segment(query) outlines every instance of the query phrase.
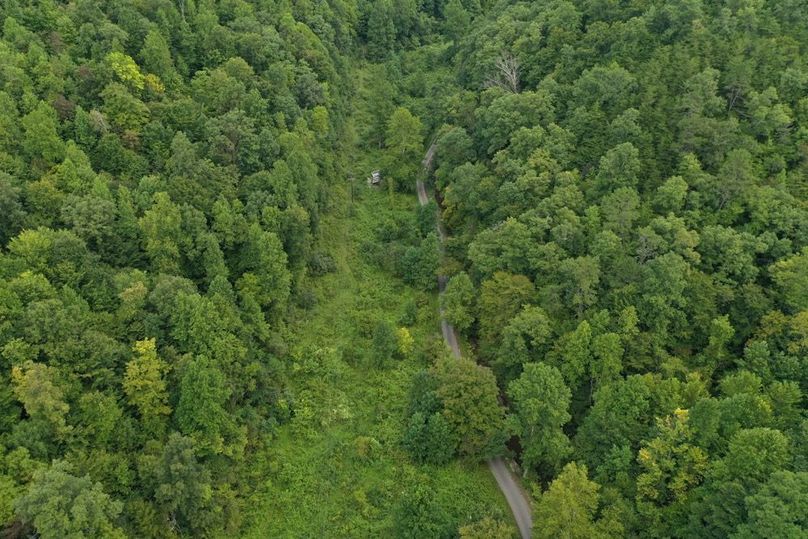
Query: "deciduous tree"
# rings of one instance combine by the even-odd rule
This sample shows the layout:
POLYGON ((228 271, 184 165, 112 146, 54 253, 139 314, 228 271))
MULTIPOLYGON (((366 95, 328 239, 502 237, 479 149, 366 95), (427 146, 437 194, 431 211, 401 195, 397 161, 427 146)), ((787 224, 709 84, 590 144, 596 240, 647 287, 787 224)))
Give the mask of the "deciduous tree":
POLYGON ((498 400, 498 391, 493 372, 466 359, 456 359, 444 357, 435 365, 435 374, 439 383, 436 393, 443 404, 442 413, 459 442, 458 449, 461 454, 472 458, 481 459, 499 454, 503 449, 505 429, 504 411, 498 400))
POLYGON ((127 363, 123 381, 123 388, 129 402, 137 409, 147 428, 155 434, 160 434, 164 419, 171 413, 171 409, 168 405, 168 393, 165 377, 169 370, 169 366, 158 357, 154 338, 136 342, 133 348, 134 358, 127 363))
POLYGON ((541 476, 549 476, 561 467, 564 460, 571 451, 570 443, 562 428, 571 418, 568 410, 571 398, 571 394, 558 370, 543 363, 529 363, 525 365, 521 376, 509 384, 507 393, 514 413, 511 417, 523 449, 522 457, 525 474, 532 470, 537 470, 541 476))

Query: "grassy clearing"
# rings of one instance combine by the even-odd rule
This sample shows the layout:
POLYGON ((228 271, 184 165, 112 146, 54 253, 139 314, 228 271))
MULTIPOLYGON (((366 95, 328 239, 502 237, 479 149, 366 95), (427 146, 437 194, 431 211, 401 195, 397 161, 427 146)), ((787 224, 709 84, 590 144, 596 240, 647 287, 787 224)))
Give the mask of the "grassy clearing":
POLYGON ((403 492, 416 482, 427 482, 436 490, 439 502, 459 525, 475 520, 488 513, 509 520, 507 505, 485 465, 452 464, 445 467, 414 466, 399 445, 411 376, 429 362, 422 351, 440 338, 435 295, 413 290, 377 267, 359 252, 363 244, 373 240, 379 212, 405 213, 414 211, 416 198, 369 189, 361 182, 352 210, 347 190, 339 190, 334 210, 325 219, 319 248, 335 258, 337 271, 312 280, 310 285, 319 301, 316 306, 302 314, 291 333, 302 337, 291 345, 292 373, 290 382, 295 395, 296 416, 280 430, 263 459, 268 475, 252 501, 248 537, 358 537, 391 536, 394 509, 403 492), (417 344, 415 353, 405 360, 393 360, 384 367, 371 366, 369 356, 371 328, 383 316, 398 325, 407 303, 413 301, 419 306, 416 320, 409 328, 417 344))

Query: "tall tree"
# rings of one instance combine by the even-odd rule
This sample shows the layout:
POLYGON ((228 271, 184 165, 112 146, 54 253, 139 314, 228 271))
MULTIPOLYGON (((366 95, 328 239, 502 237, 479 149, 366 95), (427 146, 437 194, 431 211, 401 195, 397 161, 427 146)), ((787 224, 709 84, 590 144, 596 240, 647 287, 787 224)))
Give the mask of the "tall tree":
POLYGON ((78 477, 71 474, 71 468, 65 461, 54 461, 52 465, 34 472, 30 486, 24 495, 17 500, 16 507, 17 515, 25 522, 30 522, 34 527, 38 535, 46 539, 90 537, 108 537, 112 539, 122 539, 127 535, 115 524, 124 504, 111 498, 104 492, 100 483, 94 482, 88 476, 78 477))
POLYGON ((648 520, 651 532, 656 536, 668 536, 676 531, 666 527, 671 523, 676 522, 682 517, 672 518, 669 513, 686 511, 687 495, 690 489, 699 484, 703 478, 707 468, 707 454, 700 448, 694 445, 692 431, 688 425, 688 414, 686 410, 677 410, 674 415, 657 421, 658 435, 648 442, 639 450, 637 459, 642 471, 637 478, 637 505, 639 513, 648 520))
POLYGON ((420 161, 423 155, 423 125, 418 117, 414 116, 409 110, 402 106, 394 110, 387 123, 387 128, 385 140, 385 145, 388 157, 387 172, 389 176, 387 180, 392 182, 391 187, 410 185, 414 182, 420 168, 420 161))
POLYGON ((155 338, 136 342, 133 348, 135 357, 127 363, 123 381, 123 389, 130 403, 136 407, 147 429, 155 435, 161 434, 165 419, 172 410, 168 405, 168 392, 165 377, 169 370, 169 366, 157 356, 155 338))
POLYGON ((15 396, 23 405, 31 421, 42 423, 58 439, 62 439, 73 429, 67 422, 67 417, 70 407, 66 399, 65 393, 58 380, 58 372, 55 368, 28 360, 21 365, 12 367, 11 378, 13 383, 15 396))
POLYGON ((422 537, 443 537, 449 535, 453 531, 449 527, 449 517, 436 499, 436 494, 431 487, 418 482, 407 491, 396 508, 394 516, 396 535, 404 539, 416 539, 422 537))
POLYGON ((227 388, 224 375, 209 358, 202 356, 193 359, 186 365, 180 382, 179 399, 175 412, 176 420, 181 432, 192 437, 203 452, 215 454, 224 453, 232 456, 234 451, 238 451, 238 447, 231 445, 237 430, 234 420, 225 407, 231 391, 227 388))
POLYGON ((595 519, 600 497, 598 484, 588 479, 586 466, 572 462, 567 464, 558 476, 541 496, 536 507, 533 532, 537 538, 554 538, 577 539, 591 538, 604 536, 597 527, 595 519))
POLYGON ((159 508, 175 532, 193 532, 205 529, 209 519, 208 513, 214 509, 213 493, 210 472, 198 461, 193 440, 178 433, 171 433, 159 456, 144 472, 148 479, 154 486, 154 496, 159 508))
POLYGON ((144 249, 151 260, 153 269, 158 272, 169 274, 180 274, 180 252, 178 242, 181 235, 181 214, 178 207, 172 202, 167 193, 161 192, 154 195, 153 206, 140 218, 139 223, 144 240, 144 249))
POLYGON ((367 33, 368 51, 371 57, 376 60, 382 60, 388 57, 395 47, 396 37, 396 30, 394 22, 394 7, 391 0, 380 0, 382 1, 372 3, 367 25, 367 33))
POLYGON ((443 314, 449 323, 462 332, 467 330, 475 320, 475 311, 474 307, 475 293, 474 287, 472 282, 468 275, 464 272, 460 272, 452 277, 449 281, 444 292, 441 296, 443 314))
POLYGON ((747 521, 739 525, 732 537, 740 539, 775 537, 798 537, 803 534, 808 526, 806 519, 808 512, 808 472, 781 471, 774 473, 764 487, 755 495, 747 497, 745 501, 747 515, 747 521))
POLYGON ((456 359, 445 357, 439 360, 434 369, 439 383, 436 393, 443 404, 443 415, 451 427, 454 434, 459 442, 458 449, 461 454, 472 458, 481 459, 499 454, 503 449, 505 431, 504 410, 498 401, 498 390, 494 376, 490 370, 466 359, 456 359))
POLYGON ((64 157, 65 145, 58 133, 58 120, 55 112, 52 107, 40 101, 34 109, 21 120, 23 131, 23 146, 27 155, 38 171, 42 172, 51 166, 61 161, 64 157))
POLYGON ((570 443, 562 428, 571 418, 568 410, 571 398, 571 394, 558 370, 543 363, 530 363, 525 365, 521 376, 509 384, 507 393, 514 413, 511 417, 523 449, 522 457, 525 474, 538 468, 540 476, 549 476, 559 469, 565 458, 571 451, 570 443))

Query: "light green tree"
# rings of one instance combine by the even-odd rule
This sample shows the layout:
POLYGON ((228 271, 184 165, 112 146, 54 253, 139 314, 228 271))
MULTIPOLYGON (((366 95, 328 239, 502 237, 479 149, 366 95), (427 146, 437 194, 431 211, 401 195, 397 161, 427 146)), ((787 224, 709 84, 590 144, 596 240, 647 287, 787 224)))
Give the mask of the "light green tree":
POLYGON ((439 360, 434 369, 439 385, 436 393, 443 404, 442 414, 446 418, 459 442, 458 451, 465 456, 481 459, 499 454, 503 450, 505 429, 504 410, 498 400, 498 391, 494 375, 490 370, 467 359, 457 359, 445 357, 439 360))
POLYGON ((135 357, 127 363, 123 381, 123 388, 128 400, 138 411, 145 424, 155 433, 159 433, 159 428, 165 417, 172 412, 168 404, 168 394, 165 376, 169 371, 169 366, 158 357, 154 338, 146 340, 137 341, 133 347, 135 357))
POLYGON ((677 409, 672 416, 657 420, 657 436, 643 444, 636 459, 642 471, 637 478, 637 494, 636 499, 638 512, 645 517, 656 535, 665 536, 674 532, 666 527, 675 520, 669 517, 670 513, 684 510, 688 492, 702 481, 708 465, 707 453, 694 444, 692 431, 688 424, 688 410, 677 409))
POLYGON ((533 532, 538 539, 589 539, 603 537, 596 525, 595 518, 599 503, 599 485, 588 479, 586 466, 572 462, 567 464, 558 476, 542 494, 537 504, 533 518, 534 525, 533 532))
POLYGON ((513 526, 505 522, 490 517, 486 517, 478 521, 461 527, 457 530, 461 539, 511 539, 516 535, 516 531, 513 526))
POLYGON ((55 368, 28 360, 21 365, 12 367, 11 376, 15 396, 23 405, 31 420, 43 422, 48 425, 56 436, 60 438, 66 436, 73 428, 67 424, 67 415, 70 409, 64 391, 59 385, 57 372, 55 368))
POLYGON ((388 176, 387 181, 393 180, 389 187, 409 185, 415 181, 423 154, 423 126, 419 118, 415 116, 407 109, 402 106, 394 110, 388 121, 385 140, 388 164, 386 170, 388 176))
POLYGON ((58 133, 58 122, 55 111, 50 106, 43 102, 39 102, 35 109, 21 119, 23 130, 23 147, 27 156, 32 160, 39 170, 44 170, 62 160, 64 156, 65 146, 58 133))
POLYGON ((158 272, 169 274, 180 274, 180 254, 178 242, 181 235, 181 216, 179 208, 174 204, 165 192, 155 193, 152 207, 144 213, 139 222, 144 241, 144 248, 152 263, 153 269, 158 272))

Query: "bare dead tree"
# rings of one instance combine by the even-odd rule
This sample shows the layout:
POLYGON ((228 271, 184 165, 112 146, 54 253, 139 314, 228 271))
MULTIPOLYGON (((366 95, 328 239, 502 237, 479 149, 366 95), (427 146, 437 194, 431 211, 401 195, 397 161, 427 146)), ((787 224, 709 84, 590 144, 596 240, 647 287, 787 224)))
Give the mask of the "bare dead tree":
POLYGON ((483 84, 485 88, 498 87, 506 91, 514 93, 519 93, 520 89, 520 62, 509 52, 503 51, 496 60, 494 66, 497 72, 483 84))

